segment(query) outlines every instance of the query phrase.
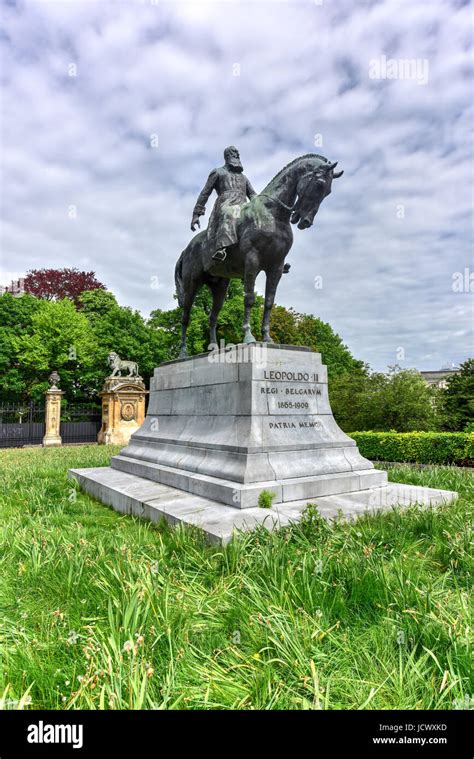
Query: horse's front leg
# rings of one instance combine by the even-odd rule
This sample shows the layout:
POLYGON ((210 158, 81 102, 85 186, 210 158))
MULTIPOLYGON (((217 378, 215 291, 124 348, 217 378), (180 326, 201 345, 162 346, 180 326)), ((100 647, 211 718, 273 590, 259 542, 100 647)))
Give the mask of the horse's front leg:
POLYGON ((187 358, 186 341, 187 331, 190 319, 191 310, 197 290, 198 290, 202 283, 201 281, 188 279, 186 283, 182 313, 182 331, 179 358, 187 358))
POLYGON ((209 318, 210 336, 210 343, 215 346, 217 346, 217 320, 225 299, 230 280, 222 278, 220 278, 217 282, 210 285, 213 301, 212 307, 209 318))
POLYGON ((245 291, 244 306, 244 321, 243 325, 244 333, 244 344, 256 343, 256 340, 251 331, 250 323, 251 309, 255 302, 255 282, 258 272, 258 263, 255 257, 248 255, 246 260, 244 278, 244 287, 245 291))
POLYGON ((277 287, 283 271, 283 265, 277 268, 272 270, 266 274, 266 279, 265 298, 262 325, 262 336, 263 342, 269 343, 273 342, 270 335, 270 316, 274 301, 277 287))

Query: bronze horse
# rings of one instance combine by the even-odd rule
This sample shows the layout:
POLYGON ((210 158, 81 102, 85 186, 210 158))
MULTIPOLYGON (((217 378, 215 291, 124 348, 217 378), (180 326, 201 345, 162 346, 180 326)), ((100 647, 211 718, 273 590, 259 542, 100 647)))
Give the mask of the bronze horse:
POLYGON ((293 235, 290 223, 302 230, 311 227, 315 216, 323 200, 331 191, 332 180, 341 176, 343 172, 333 172, 338 162, 332 163, 322 156, 315 154, 307 154, 292 161, 273 178, 263 191, 242 207, 237 225, 239 242, 230 248, 225 262, 216 261, 211 258, 211 252, 208 248, 206 229, 195 235, 180 256, 175 269, 175 279, 178 301, 183 310, 182 319, 182 335, 180 357, 186 357, 186 335, 192 305, 197 291, 204 285, 208 285, 212 293, 213 303, 209 319, 211 343, 217 344, 216 329, 218 316, 224 302, 230 278, 243 278, 245 291, 243 331, 245 344, 256 342, 250 328, 250 312, 255 300, 254 286, 257 275, 263 270, 266 275, 265 302, 262 324, 262 338, 264 342, 271 342, 269 322, 277 287, 283 272, 285 259, 292 245, 293 235))

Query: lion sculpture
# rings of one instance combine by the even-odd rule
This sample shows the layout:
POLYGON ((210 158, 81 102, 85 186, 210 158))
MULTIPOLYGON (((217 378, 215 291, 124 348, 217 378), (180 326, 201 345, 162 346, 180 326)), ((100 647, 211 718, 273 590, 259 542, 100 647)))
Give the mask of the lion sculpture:
POLYGON ((108 363, 110 367, 113 370, 110 376, 114 377, 118 375, 121 376, 121 372, 128 370, 128 374, 127 376, 131 377, 133 376, 138 377, 138 366, 137 362, 124 360, 121 360, 119 356, 116 352, 111 352, 108 356, 108 363))

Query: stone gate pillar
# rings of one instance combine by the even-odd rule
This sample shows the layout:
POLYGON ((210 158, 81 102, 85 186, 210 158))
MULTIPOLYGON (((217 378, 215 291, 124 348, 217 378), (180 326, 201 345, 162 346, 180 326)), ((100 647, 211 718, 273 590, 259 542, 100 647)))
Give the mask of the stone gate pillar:
POLYGON ((145 398, 148 393, 141 377, 134 376, 132 377, 108 377, 105 381, 102 392, 98 395, 102 398, 102 425, 98 435, 98 444, 113 444, 128 445, 131 434, 142 426, 145 416, 145 398))
POLYGON ((51 385, 50 389, 45 392, 45 433, 42 443, 43 447, 62 446, 62 441, 60 431, 61 399, 64 392, 57 387, 60 378, 57 372, 53 372, 48 379, 51 385))

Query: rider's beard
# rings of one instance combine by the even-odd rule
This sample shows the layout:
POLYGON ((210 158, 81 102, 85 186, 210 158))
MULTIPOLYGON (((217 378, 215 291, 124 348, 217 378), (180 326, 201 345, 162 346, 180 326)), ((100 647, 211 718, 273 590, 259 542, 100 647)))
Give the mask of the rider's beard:
POLYGON ((241 172, 243 171, 243 167, 239 158, 231 156, 227 158, 226 163, 227 167, 232 171, 237 172, 241 172))

